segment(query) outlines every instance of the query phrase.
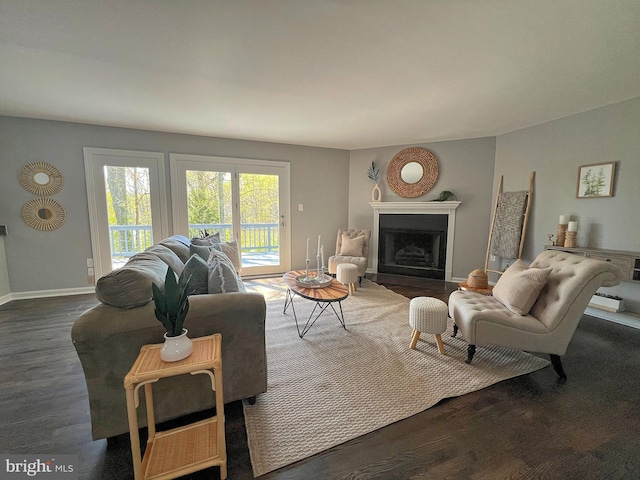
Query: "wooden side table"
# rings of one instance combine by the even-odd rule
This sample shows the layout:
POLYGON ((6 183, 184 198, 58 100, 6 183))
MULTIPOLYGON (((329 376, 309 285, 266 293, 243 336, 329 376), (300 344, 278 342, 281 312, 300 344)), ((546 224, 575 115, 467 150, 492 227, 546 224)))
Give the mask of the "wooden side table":
POLYGON ((224 416, 221 350, 221 334, 215 334, 210 336, 193 339, 193 352, 189 357, 177 362, 163 362, 160 357, 161 344, 144 345, 130 371, 124 378, 134 471, 135 479, 172 479, 213 466, 220 466, 220 477, 224 480, 227 476, 227 469, 224 416), (152 384, 160 379, 186 373, 195 374, 206 374, 210 376, 216 407, 216 416, 184 426, 156 433, 153 401, 152 384), (141 454, 137 415, 136 411, 139 404, 139 390, 143 385, 145 390, 146 408, 148 428, 148 439, 143 459, 141 454))
POLYGON ((459 289, 461 290, 474 292, 479 293, 490 296, 492 295, 493 287, 493 285, 489 285, 485 288, 477 288, 471 287, 466 283, 468 282, 463 282, 459 283, 459 289))

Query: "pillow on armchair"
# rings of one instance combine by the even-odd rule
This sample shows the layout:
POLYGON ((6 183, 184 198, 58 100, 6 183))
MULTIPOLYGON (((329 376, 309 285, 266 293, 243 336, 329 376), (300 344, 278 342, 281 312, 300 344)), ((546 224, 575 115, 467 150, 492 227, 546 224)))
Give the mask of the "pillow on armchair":
POLYGON ((493 297, 504 305, 512 312, 521 315, 527 315, 533 306, 545 285, 552 270, 551 266, 543 269, 530 267, 521 260, 517 260, 504 272, 496 284, 493 289, 493 297))
POLYGON ((352 238, 343 233, 342 238, 340 253, 341 256, 352 256, 359 257, 363 256, 363 250, 365 237, 363 235, 352 238))

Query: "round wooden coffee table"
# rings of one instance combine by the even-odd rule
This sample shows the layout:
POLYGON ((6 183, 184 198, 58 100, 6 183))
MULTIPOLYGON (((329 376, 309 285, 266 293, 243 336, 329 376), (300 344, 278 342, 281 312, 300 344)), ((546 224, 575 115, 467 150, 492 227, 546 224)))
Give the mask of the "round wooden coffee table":
POLYGON ((283 312, 284 314, 291 305, 299 337, 302 338, 315 323, 320 316, 330 306, 345 331, 346 327, 341 304, 341 301, 348 297, 348 290, 346 286, 335 279, 332 280, 329 286, 322 288, 309 288, 298 285, 296 281, 297 276, 305 275, 306 271, 302 270, 290 271, 284 274, 283 279, 288 287, 283 312), (293 300, 296 295, 306 300, 312 301, 316 303, 303 328, 301 330, 298 320, 293 300), (339 308, 339 314, 334 305, 336 302, 339 308))

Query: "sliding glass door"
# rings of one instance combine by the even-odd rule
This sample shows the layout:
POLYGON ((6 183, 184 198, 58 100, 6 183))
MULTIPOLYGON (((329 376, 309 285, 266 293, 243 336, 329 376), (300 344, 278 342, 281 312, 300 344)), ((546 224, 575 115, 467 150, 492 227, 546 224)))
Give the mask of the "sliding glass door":
POLYGON ((243 276, 282 273, 290 268, 289 235, 288 219, 289 215, 289 164, 284 162, 272 162, 174 154, 170 155, 173 198, 174 230, 191 238, 205 231, 209 233, 219 232, 224 241, 237 240, 241 254, 243 276))

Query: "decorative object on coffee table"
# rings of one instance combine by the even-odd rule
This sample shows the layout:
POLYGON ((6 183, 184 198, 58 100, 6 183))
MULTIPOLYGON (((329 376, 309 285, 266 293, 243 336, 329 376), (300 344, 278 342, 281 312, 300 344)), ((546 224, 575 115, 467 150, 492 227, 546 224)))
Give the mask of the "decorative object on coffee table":
POLYGON ((389 186, 397 195, 407 198, 413 198, 418 197, 428 192, 435 184, 437 180, 439 172, 438 162, 434 154, 425 148, 419 147, 411 147, 398 152, 392 159, 387 168, 387 182, 389 186))

